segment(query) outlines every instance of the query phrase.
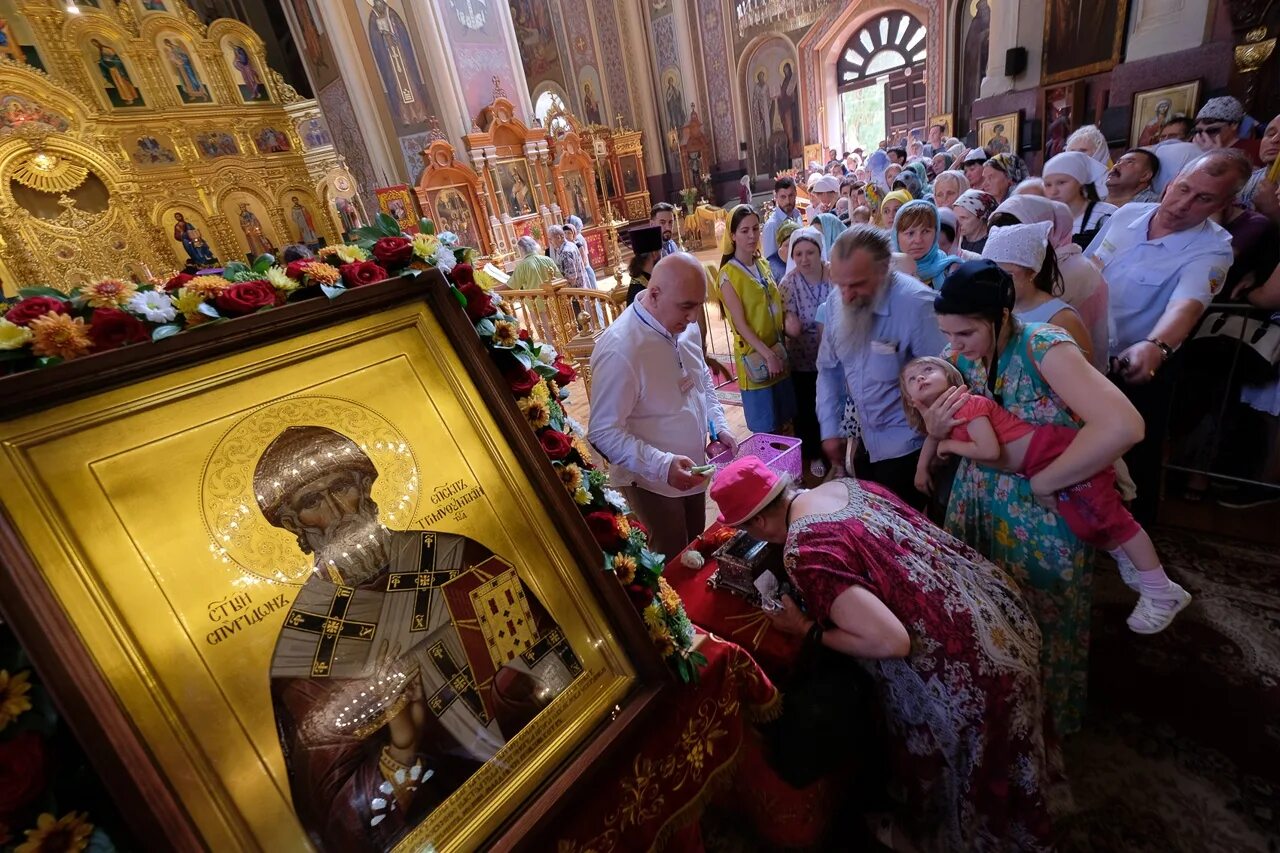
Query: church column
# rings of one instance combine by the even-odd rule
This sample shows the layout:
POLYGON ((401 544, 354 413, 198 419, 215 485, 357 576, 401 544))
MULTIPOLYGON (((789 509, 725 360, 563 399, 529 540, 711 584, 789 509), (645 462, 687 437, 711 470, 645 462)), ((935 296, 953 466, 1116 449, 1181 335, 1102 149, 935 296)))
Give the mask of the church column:
MULTIPOLYGON (((989 0, 990 18, 989 52, 986 73, 981 83, 980 94, 984 99, 1014 90, 1014 80, 1004 74, 1005 56, 1008 49, 1018 46, 1020 0, 989 0)), ((1040 51, 1037 43, 1035 53, 1039 57, 1040 51)), ((1028 47, 1029 57, 1031 52, 1030 46, 1023 45, 1028 47)), ((1028 73, 1032 67, 1028 62, 1028 73)))
MULTIPOLYGON (((627 52, 627 66, 631 79, 630 89, 633 95, 633 105, 643 137, 646 175, 652 177, 662 176, 669 171, 668 160, 664 153, 669 150, 667 137, 663 134, 667 122, 660 120, 655 95, 660 89, 655 78, 656 58, 655 35, 642 15, 638 3, 622 2, 618 7, 622 16, 620 20, 623 32, 635 34, 630 40, 631 46, 646 45, 647 49, 643 53, 634 47, 627 52)), ((654 201, 665 200, 669 191, 659 183, 650 182, 649 190, 654 201)))

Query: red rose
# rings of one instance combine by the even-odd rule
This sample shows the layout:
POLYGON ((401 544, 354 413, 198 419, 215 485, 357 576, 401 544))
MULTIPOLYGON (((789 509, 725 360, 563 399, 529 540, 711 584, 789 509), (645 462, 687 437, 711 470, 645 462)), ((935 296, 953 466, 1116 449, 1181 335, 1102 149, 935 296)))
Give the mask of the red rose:
POLYGON ((538 437, 544 450, 552 460, 560 461, 566 458, 574 449, 570 437, 562 432, 546 428, 538 437))
POLYGON ((454 266, 450 274, 456 286, 460 287, 466 284, 474 283, 473 267, 470 264, 460 263, 454 266))
POLYGON ((555 382, 562 388, 566 386, 577 378, 577 374, 573 367, 559 357, 558 356, 552 366, 557 369, 557 374, 553 377, 555 382))
POLYGON ((187 273, 180 273, 167 280, 163 288, 167 292, 172 292, 178 290, 195 277, 187 273))
POLYGON ((27 806, 44 791, 46 784, 46 764, 44 744, 37 732, 28 730, 20 733, 8 741, 0 741, 0 814, 9 815, 27 806))
POLYGON ((540 379, 537 373, 521 366, 516 366, 504 374, 513 393, 518 397, 523 397, 529 395, 540 379))
POLYGON ((497 313, 496 307, 492 303, 492 299, 479 285, 472 283, 458 288, 467 301, 466 312, 473 323, 497 313))
POLYGON ((111 350, 129 344, 146 342, 150 340, 150 334, 145 324, 136 317, 121 310, 112 308, 101 308, 94 311, 89 328, 89 335, 93 342, 95 351, 111 350))
POLYGON ((373 261, 361 261, 345 264, 340 268, 343 281, 350 289, 382 281, 388 278, 388 273, 383 267, 373 261))
POLYGON ((532 338, 531 334, 528 329, 521 328, 518 333, 518 339, 523 342, 530 342, 532 338))
POLYGON ((615 515, 612 511, 604 510, 598 510, 584 516, 588 526, 599 545, 606 551, 617 551, 625 545, 625 540, 619 535, 615 521, 615 515))
POLYGON ((313 258, 306 258, 293 261, 288 264, 285 269, 285 274, 290 278, 297 281, 302 281, 304 274, 304 267, 316 260, 313 258))
POLYGON ((230 316, 240 316, 255 312, 261 308, 276 305, 276 291, 269 281, 262 279, 232 284, 216 296, 215 303, 220 311, 230 316))
POLYGON ((64 314, 68 313, 67 303, 54 297, 42 296, 31 296, 21 300, 14 305, 5 313, 4 318, 15 325, 28 326, 31 322, 47 313, 64 314))
POLYGON ((375 259, 387 268, 405 265, 413 258, 413 246, 411 240, 403 237, 384 237, 377 240, 371 250, 375 259))

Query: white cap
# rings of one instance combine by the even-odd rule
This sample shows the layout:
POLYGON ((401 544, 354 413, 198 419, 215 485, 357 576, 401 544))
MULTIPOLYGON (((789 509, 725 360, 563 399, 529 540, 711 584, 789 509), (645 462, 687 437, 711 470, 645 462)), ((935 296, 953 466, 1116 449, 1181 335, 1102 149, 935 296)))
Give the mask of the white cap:
POLYGON ((1083 186, 1093 184, 1100 198, 1106 198, 1107 192, 1105 180, 1108 170, 1106 166, 1083 152, 1063 152, 1050 159, 1045 165, 1042 171, 1042 177, 1061 174, 1071 177, 1083 186))
POLYGON ((1053 224, 1046 221, 1034 223, 993 227, 989 230, 987 240, 982 252, 982 257, 997 263, 1011 263, 1039 272, 1045 260, 1049 237, 1053 224))

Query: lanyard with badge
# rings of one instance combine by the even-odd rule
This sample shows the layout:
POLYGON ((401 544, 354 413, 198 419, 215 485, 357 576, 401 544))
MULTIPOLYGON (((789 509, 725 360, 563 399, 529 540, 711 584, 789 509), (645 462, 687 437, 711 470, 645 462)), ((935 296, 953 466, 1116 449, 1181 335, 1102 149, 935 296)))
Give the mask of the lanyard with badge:
POLYGON ((636 315, 644 325, 656 332, 672 344, 677 363, 681 376, 679 387, 681 394, 687 394, 692 388, 695 382, 685 369, 678 340, 674 335, 650 322, 643 311, 637 311, 636 315))

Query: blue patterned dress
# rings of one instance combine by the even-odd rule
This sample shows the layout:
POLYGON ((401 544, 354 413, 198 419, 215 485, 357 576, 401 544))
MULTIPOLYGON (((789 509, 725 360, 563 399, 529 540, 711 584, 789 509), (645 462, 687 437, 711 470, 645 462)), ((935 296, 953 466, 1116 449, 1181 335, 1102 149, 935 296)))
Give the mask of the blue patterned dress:
MULTIPOLYGON (((1042 636, 1041 657, 1046 705, 1051 709, 1059 736, 1079 730, 1085 705, 1092 582, 1092 550, 1071 532, 1062 517, 1036 503, 1028 479, 978 465, 965 458, 957 471, 946 517, 946 529, 1006 570, 1019 584, 1040 627, 1042 636)), ((1008 411, 1028 423, 1074 426, 1079 423, 1038 372, 1044 354, 1057 344, 1076 345, 1068 333, 1048 324, 1024 324, 1000 356, 996 390, 1008 411)), ((959 368, 973 392, 988 395, 985 367, 948 351, 946 355, 959 368)))

